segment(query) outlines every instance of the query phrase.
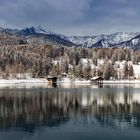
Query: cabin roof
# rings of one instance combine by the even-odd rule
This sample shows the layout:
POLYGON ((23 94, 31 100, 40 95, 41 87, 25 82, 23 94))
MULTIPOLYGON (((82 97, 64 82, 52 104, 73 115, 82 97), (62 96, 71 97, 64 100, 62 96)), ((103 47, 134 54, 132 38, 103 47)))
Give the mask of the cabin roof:
POLYGON ((48 76, 47 79, 51 79, 58 78, 56 76, 48 76))
POLYGON ((95 81, 98 80, 103 80, 103 77, 99 76, 95 76, 97 77, 93 77, 90 79, 95 81))

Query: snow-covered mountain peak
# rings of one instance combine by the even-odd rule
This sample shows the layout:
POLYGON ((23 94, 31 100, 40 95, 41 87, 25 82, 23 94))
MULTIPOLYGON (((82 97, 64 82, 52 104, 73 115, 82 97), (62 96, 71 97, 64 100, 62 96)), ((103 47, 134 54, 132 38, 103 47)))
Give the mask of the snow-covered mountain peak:
POLYGON ((31 40, 33 41, 35 36, 39 41, 37 42, 44 42, 44 44, 47 42, 52 42, 56 44, 62 44, 66 46, 74 46, 93 47, 101 48, 106 47, 120 47, 135 48, 139 49, 140 47, 140 33, 136 32, 137 33, 131 32, 117 32, 113 34, 108 35, 104 34, 99 35, 95 36, 66 36, 59 34, 54 33, 48 30, 43 29, 41 26, 36 26, 38 27, 31 27, 25 28, 21 30, 17 29, 10 29, 6 28, 6 29, 0 27, 0 33, 6 33, 10 35, 14 35, 18 37, 25 37, 25 39, 31 40))
POLYGON ((67 41, 68 40, 76 44, 77 44, 87 47, 91 47, 95 46, 96 42, 97 43, 96 47, 97 47, 99 43, 97 42, 100 42, 102 47, 108 47, 118 44, 128 41, 134 38, 139 35, 138 31, 137 33, 129 32, 131 33, 127 32, 129 33, 125 32, 116 32, 116 33, 108 35, 103 34, 96 36, 73 36, 67 37, 67 41))
POLYGON ((48 30, 47 31, 40 26, 36 26, 38 27, 31 27, 25 28, 19 31, 20 34, 28 35, 33 34, 44 34, 45 35, 50 34, 54 34, 54 33, 48 30))
POLYGON ((113 34, 107 36, 108 42, 111 44, 118 44, 129 40, 137 36, 138 34, 139 36, 139 33, 129 32, 117 32, 113 34))
POLYGON ((36 26, 38 27, 32 27, 30 28, 35 29, 33 30, 37 33, 43 34, 47 34, 47 30, 46 32, 41 26, 36 26))
POLYGON ((51 31, 47 30, 47 31, 40 26, 36 26, 38 27, 32 27, 36 33, 43 34, 55 34, 51 31))

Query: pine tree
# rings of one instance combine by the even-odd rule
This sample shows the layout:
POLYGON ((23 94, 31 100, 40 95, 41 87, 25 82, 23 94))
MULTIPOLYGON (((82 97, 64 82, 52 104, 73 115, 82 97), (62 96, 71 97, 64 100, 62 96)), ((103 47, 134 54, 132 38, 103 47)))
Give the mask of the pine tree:
POLYGON ((110 65, 111 64, 107 63, 104 68, 103 73, 104 79, 109 80, 111 76, 111 70, 110 65))
POLYGON ((128 68, 129 72, 128 70, 129 80, 131 76, 132 78, 134 76, 134 72, 132 64, 131 66, 130 64, 128 68))
POLYGON ((124 79, 127 79, 129 75, 129 71, 128 64, 129 63, 125 62, 123 70, 124 75, 124 79))
POLYGON ((80 61, 76 68, 76 76, 79 77, 83 78, 83 67, 81 62, 80 61))
POLYGON ((89 79, 91 78, 91 69, 90 62, 88 60, 87 67, 86 65, 83 69, 83 77, 88 80, 89 79))

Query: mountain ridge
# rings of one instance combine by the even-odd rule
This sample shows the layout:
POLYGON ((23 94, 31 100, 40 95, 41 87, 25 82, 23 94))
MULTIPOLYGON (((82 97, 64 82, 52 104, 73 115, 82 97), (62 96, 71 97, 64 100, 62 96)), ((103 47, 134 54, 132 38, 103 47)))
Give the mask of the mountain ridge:
POLYGON ((3 33, 17 37, 21 37, 27 40, 22 42, 33 43, 42 44, 46 44, 49 43, 58 45, 57 44, 66 46, 70 47, 71 46, 78 46, 90 48, 97 48, 116 47, 123 47, 133 49, 140 49, 140 33, 138 32, 117 32, 113 34, 108 34, 110 35, 103 34, 95 36, 67 36, 55 33, 51 31, 47 31, 40 26, 36 26, 38 27, 30 27, 22 29, 21 30, 17 29, 4 28, 0 27, 0 33, 3 33))

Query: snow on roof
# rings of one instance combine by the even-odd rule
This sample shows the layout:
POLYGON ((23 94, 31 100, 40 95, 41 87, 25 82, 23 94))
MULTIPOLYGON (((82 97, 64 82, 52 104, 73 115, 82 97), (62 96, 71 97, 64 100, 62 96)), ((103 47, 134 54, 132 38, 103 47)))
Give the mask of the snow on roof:
POLYGON ((97 77, 92 77, 91 80, 96 80, 103 77, 97 76, 95 76, 97 77))

